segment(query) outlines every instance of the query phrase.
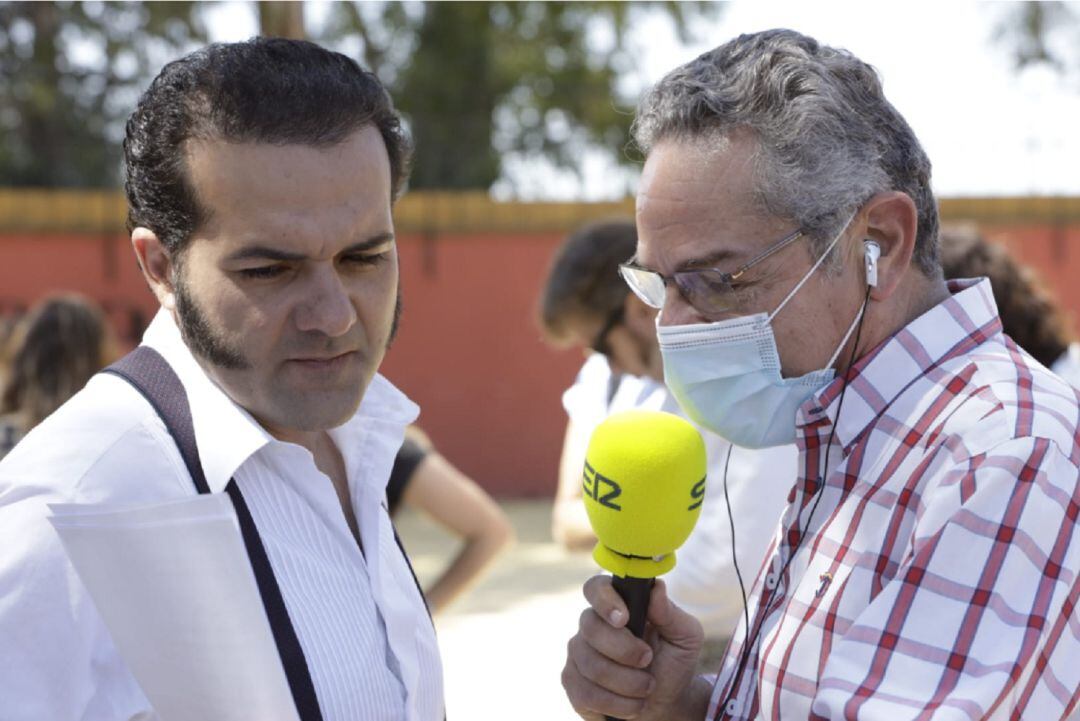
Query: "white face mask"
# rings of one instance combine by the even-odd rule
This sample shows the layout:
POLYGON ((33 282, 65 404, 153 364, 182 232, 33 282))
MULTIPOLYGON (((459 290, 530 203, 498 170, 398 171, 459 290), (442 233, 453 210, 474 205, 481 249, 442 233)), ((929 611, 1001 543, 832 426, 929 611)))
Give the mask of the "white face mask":
POLYGON ((794 443, 796 436, 795 415, 800 405, 834 378, 833 364, 860 320, 865 309, 864 303, 825 368, 813 371, 797 378, 783 378, 771 321, 819 267, 847 228, 847 223, 811 268, 771 314, 761 313, 713 323, 658 327, 658 339, 663 359, 665 382, 682 408, 693 421, 741 447, 760 448, 794 443))

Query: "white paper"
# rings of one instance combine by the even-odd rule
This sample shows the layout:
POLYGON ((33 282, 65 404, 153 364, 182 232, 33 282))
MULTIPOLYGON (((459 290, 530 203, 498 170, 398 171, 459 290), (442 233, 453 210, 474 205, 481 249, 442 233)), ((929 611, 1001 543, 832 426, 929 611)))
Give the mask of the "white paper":
POLYGON ((209 494, 147 506, 53 504, 51 520, 71 560, 105 622, 118 649, 162 721, 299 721, 232 506, 226 494, 209 494))

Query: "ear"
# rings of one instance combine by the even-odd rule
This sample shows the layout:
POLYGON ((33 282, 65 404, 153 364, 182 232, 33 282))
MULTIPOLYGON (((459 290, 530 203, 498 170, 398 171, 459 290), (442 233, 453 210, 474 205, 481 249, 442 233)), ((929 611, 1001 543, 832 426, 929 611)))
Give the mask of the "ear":
POLYGON ((143 227, 138 227, 133 230, 131 238, 132 245, 144 277, 163 308, 171 311, 175 311, 175 293, 173 283, 174 265, 170 256, 163 244, 153 231, 143 227))
POLYGON ((659 311, 649 306, 639 299, 634 293, 629 292, 624 301, 624 325, 631 329, 640 337, 656 337, 656 317, 659 311))
MULTIPOLYGON (((870 297, 878 302, 891 296, 909 272, 913 272, 912 263, 918 224, 918 213, 913 200, 905 192, 889 191, 874 195, 863 207, 866 226, 863 238, 877 241, 881 251, 877 264, 878 283, 870 289, 870 297)), ((858 243, 860 264, 863 258, 862 242, 858 243)))

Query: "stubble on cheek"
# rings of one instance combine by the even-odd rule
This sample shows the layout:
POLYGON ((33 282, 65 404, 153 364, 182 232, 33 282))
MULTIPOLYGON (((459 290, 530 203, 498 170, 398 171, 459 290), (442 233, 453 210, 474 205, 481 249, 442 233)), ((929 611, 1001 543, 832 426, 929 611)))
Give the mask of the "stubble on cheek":
POLYGON ((224 333, 213 326, 208 316, 202 309, 192 295, 181 271, 174 281, 177 314, 182 337, 188 347, 193 353, 212 365, 225 370, 245 370, 251 368, 252 364, 238 345, 226 338, 224 333))

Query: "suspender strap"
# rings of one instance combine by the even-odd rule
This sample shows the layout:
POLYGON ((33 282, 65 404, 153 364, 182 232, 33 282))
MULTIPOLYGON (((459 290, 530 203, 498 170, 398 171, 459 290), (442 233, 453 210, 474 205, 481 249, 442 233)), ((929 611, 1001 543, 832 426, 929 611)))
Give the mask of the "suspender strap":
MULTIPOLYGON (((254 522, 235 480, 230 480, 225 489, 233 504, 264 607, 299 716, 302 721, 323 721, 307 663, 292 624, 266 552, 254 522)), ((129 354, 103 371, 123 378, 143 395, 162 419, 176 444, 199 493, 205 494, 210 492, 200 461, 187 395, 181 382, 167 362, 154 350, 146 346, 139 346, 129 354)))
POLYGON ((122 377, 144 396, 164 423, 174 440, 199 494, 206 494, 210 492, 201 463, 186 391, 172 369, 160 354, 146 346, 140 346, 102 371, 122 377))
POLYGON ((268 557, 246 503, 235 480, 230 480, 225 489, 232 501, 240 523, 240 528, 274 638, 301 721, 322 721, 321 712, 306 660, 293 627, 268 557))

